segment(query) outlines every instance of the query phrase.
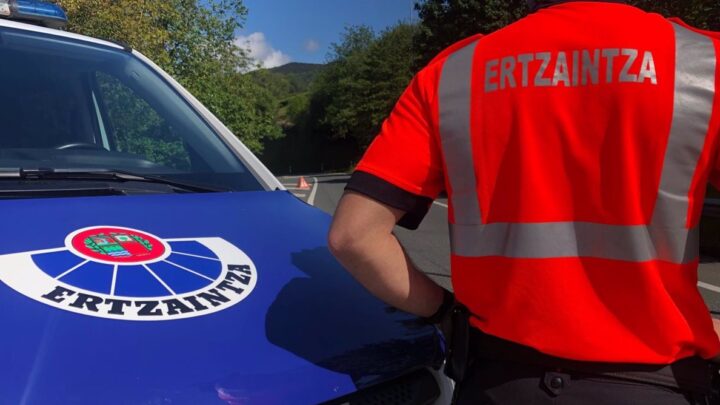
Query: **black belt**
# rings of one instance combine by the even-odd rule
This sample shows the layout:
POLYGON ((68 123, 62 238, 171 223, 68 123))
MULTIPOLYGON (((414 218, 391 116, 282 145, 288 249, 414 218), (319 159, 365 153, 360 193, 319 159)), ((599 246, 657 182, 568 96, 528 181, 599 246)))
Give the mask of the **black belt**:
POLYGON ((606 363, 577 361, 550 356, 529 347, 495 337, 484 333, 475 328, 471 328, 470 335, 470 353, 473 358, 505 361, 545 367, 551 369, 573 372, 590 376, 601 376, 664 386, 683 391, 705 394, 711 393, 713 386, 713 381, 717 376, 717 366, 699 357, 691 357, 679 360, 674 363, 667 365, 632 364, 624 363, 606 363))

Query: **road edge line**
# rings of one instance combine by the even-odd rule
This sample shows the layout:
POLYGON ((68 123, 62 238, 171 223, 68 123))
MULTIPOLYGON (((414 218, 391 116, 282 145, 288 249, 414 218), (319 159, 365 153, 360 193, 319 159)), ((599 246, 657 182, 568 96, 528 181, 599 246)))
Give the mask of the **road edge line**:
POLYGON ((307 201, 309 205, 314 206, 314 202, 319 182, 317 177, 313 177, 314 184, 307 201))
POLYGON ((699 283, 698 281, 698 287, 711 291, 715 292, 716 293, 720 293, 720 287, 700 281, 699 283))

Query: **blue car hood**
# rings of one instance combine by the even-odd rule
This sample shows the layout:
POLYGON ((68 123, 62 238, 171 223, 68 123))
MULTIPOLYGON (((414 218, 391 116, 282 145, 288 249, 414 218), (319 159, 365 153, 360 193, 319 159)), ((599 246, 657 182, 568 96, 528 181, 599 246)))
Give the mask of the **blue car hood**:
POLYGON ((343 270, 327 251, 325 239, 330 217, 284 192, 231 193, 42 199, 0 201, 3 223, 0 234, 0 404, 76 403, 81 404, 173 404, 318 403, 343 396, 419 367, 438 364, 441 349, 434 329, 374 299, 343 270))

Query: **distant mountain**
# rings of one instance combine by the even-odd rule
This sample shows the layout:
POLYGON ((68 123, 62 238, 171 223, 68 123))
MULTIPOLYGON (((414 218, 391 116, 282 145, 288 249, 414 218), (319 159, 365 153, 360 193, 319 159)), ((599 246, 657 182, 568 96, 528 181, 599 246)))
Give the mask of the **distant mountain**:
POLYGON ((326 65, 321 64, 299 63, 289 63, 285 65, 270 69, 267 70, 274 74, 278 74, 286 77, 292 86, 291 93, 301 93, 307 91, 310 85, 326 65))
POLYGON ((290 63, 282 66, 270 69, 257 69, 246 74, 257 84, 263 88, 276 100, 278 108, 277 119, 285 128, 295 126, 304 116, 309 108, 311 93, 311 87, 314 81, 326 66, 322 64, 298 63, 290 63))
POLYGON ((293 62, 277 67, 268 70, 272 72, 284 74, 301 74, 311 72, 316 72, 322 69, 325 65, 321 64, 301 63, 293 62))

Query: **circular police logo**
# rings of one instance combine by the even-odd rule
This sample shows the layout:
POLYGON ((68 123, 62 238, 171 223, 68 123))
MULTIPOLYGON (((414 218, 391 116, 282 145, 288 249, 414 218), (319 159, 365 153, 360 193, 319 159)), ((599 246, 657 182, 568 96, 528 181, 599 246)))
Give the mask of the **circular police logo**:
POLYGON ((68 235, 62 248, 0 256, 0 278, 7 285, 24 295, 51 306, 80 314, 115 319, 143 321, 180 319, 204 315, 227 309, 245 299, 255 287, 257 278, 256 269, 251 259, 235 246, 221 238, 199 238, 163 239, 145 231, 115 226, 99 226, 77 230, 68 235))
POLYGON ((65 244, 67 248, 78 256, 97 262, 111 264, 144 264, 160 261, 168 257, 171 252, 171 248, 159 238, 150 234, 128 228, 112 227, 94 227, 77 231, 67 236, 65 244))

